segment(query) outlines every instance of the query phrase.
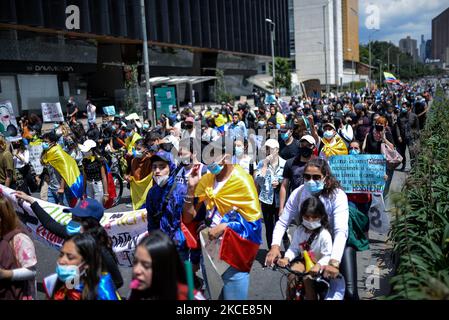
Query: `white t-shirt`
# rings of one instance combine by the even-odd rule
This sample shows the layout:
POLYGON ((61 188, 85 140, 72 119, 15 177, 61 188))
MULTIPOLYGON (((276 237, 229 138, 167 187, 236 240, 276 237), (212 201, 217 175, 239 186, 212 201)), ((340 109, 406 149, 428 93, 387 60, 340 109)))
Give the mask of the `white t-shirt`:
MULTIPOLYGON (((311 244, 310 249, 312 251, 317 263, 318 263, 322 266, 327 265, 330 259, 332 251, 332 238, 330 232, 323 228, 311 244)), ((301 244, 307 241, 311 235, 311 233, 306 231, 306 228, 300 224, 296 229, 293 235, 293 238, 290 246, 286 252, 284 256, 291 261, 298 256, 302 256, 302 251, 301 244)))
POLYGON ((22 168, 29 163, 29 152, 30 151, 26 150, 22 153, 23 152, 20 152, 20 156, 25 160, 23 161, 16 156, 13 157, 14 162, 14 166, 16 169, 20 169, 22 168))

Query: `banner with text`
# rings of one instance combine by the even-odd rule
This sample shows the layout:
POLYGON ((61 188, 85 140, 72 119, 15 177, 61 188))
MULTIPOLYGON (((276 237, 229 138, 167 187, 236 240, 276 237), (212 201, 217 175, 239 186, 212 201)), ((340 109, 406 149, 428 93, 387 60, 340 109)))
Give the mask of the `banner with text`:
POLYGON ((44 122, 63 122, 64 120, 64 116, 59 102, 55 103, 41 103, 42 113, 44 122))
POLYGON ((383 193, 385 185, 386 161, 384 155, 346 155, 344 156, 334 156, 329 159, 329 163, 331 168, 332 173, 341 184, 346 193, 366 193, 368 192, 378 194, 383 193))
MULTIPOLYGON (((144 236, 147 235, 147 213, 145 209, 143 210, 131 211, 120 213, 105 213, 101 221, 112 241, 113 249, 118 259, 119 266, 131 267, 133 262, 135 248, 144 236)), ((58 250, 63 244, 64 240, 55 235, 46 229, 44 227, 36 216, 28 203, 23 203, 23 208, 18 202, 13 194, 15 191, 4 186, 0 185, 1 194, 12 202, 19 217, 30 233, 38 240, 58 250)), ((71 219, 71 214, 62 211, 65 207, 36 199, 40 205, 54 220, 63 225, 67 225, 71 219)))
POLYGON ((41 156, 43 151, 42 144, 41 142, 37 143, 36 143, 31 142, 27 147, 29 152, 29 161, 30 163, 33 167, 36 174, 39 175, 43 172, 43 166, 41 162, 41 156))

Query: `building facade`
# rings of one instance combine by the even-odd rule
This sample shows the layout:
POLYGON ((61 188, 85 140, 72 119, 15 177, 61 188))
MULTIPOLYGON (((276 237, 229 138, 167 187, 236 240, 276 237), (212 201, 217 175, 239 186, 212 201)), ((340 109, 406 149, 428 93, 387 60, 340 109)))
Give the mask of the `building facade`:
MULTIPOLYGON (((121 104, 124 99, 124 93, 127 79, 126 66, 137 65, 138 79, 143 81, 142 48, 142 24, 140 0, 111 1, 107 0, 75 0, 71 1, 37 0, 2 0, 0 7, 0 101, 11 100, 17 113, 26 110, 40 110, 40 102, 63 102, 72 94, 81 105, 87 97, 95 98, 100 105, 121 104), (79 26, 76 25, 76 11, 67 11, 72 4, 79 10, 79 26)), ((252 86, 245 79, 258 73, 261 65, 271 60, 270 25, 264 20, 270 18, 276 25, 275 55, 289 58, 289 39, 288 0, 145 0, 146 25, 149 43, 150 77, 175 76, 214 76, 217 69, 224 70, 226 89, 236 96, 252 93, 252 86)), ((194 90, 183 84, 177 87, 179 100, 183 102, 192 101, 213 101, 215 80, 194 84, 194 90)))
POLYGON ((418 55, 417 40, 413 39, 410 38, 410 36, 406 36, 408 37, 404 39, 400 39, 399 43, 399 47, 401 51, 402 52, 408 54, 413 57, 413 58, 416 62, 418 59, 418 55))
POLYGON ((295 53, 296 67, 299 81, 304 81, 314 79, 319 79, 322 85, 327 84, 331 86, 339 86, 343 77, 343 59, 342 2, 339 0, 294 0, 295 34, 295 53))
POLYGON ((438 59, 445 64, 449 64, 449 8, 448 8, 432 20, 432 59, 438 59))

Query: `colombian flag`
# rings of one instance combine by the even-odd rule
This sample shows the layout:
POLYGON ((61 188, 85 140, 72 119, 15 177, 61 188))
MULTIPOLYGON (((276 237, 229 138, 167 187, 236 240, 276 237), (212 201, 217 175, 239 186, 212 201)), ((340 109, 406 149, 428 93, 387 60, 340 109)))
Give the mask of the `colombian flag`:
POLYGON ((42 155, 42 163, 45 165, 50 164, 59 173, 66 183, 72 194, 74 198, 81 199, 83 195, 84 191, 83 184, 83 177, 79 170, 78 166, 75 160, 71 157, 63 150, 59 144, 57 144, 51 148, 42 155))
POLYGON ((111 170, 106 161, 104 163, 106 168, 108 187, 108 192, 109 196, 108 201, 104 204, 104 208, 109 209, 107 208, 111 208, 114 202, 116 197, 117 197, 115 185, 111 170))
POLYGON ((125 139, 126 148, 128 152, 128 154, 132 154, 132 148, 133 150, 135 143, 139 140, 143 138, 137 133, 134 133, 132 136, 125 139))
POLYGON ((396 79, 396 78, 393 74, 386 72, 384 72, 385 81, 388 83, 399 83, 400 81, 396 79))
POLYGON ((243 272, 249 272, 258 252, 262 239, 261 210, 257 192, 252 177, 238 165, 235 165, 231 176, 222 188, 214 195, 214 186, 215 176, 209 173, 204 176, 200 181, 195 191, 195 196, 199 198, 199 202, 206 201, 207 210, 212 210, 215 206, 222 217, 222 223, 227 223, 228 225, 224 233, 222 243, 220 249, 220 259, 224 261, 236 269, 243 272))
POLYGON ((133 176, 130 177, 131 199, 132 201, 134 211, 135 210, 143 209, 146 202, 147 195, 149 191, 153 185, 153 175, 152 173, 143 179, 139 181, 135 180, 133 176))

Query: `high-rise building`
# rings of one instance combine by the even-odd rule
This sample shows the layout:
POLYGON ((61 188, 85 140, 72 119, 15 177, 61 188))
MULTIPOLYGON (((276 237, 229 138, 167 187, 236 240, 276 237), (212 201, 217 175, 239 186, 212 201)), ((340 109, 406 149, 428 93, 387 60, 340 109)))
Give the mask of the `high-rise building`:
POLYGON ((360 62, 359 55, 360 57, 359 48, 359 25, 358 0, 342 0, 342 7, 343 13, 342 17, 343 27, 343 56, 345 61, 353 61, 360 62))
POLYGON ((342 0, 294 0, 295 34, 295 51, 296 67, 299 81, 304 81, 312 79, 319 79, 322 85, 327 83, 331 86, 336 86, 340 85, 343 75, 343 43, 342 0))
POLYGON ((432 20, 432 59, 438 59, 444 63, 449 64, 449 8, 448 8, 432 20))
POLYGON ((420 60, 420 62, 424 63, 426 59, 426 41, 424 39, 424 35, 421 35, 420 52, 419 56, 420 60))
POLYGON ((401 52, 406 53, 410 55, 416 62, 418 59, 418 55, 417 40, 409 38, 411 37, 409 36, 406 37, 408 38, 400 39, 399 43, 399 47, 401 51, 401 52))
POLYGON ((429 59, 433 59, 432 54, 432 40, 428 40, 426 41, 425 58, 426 56, 425 60, 429 59))

